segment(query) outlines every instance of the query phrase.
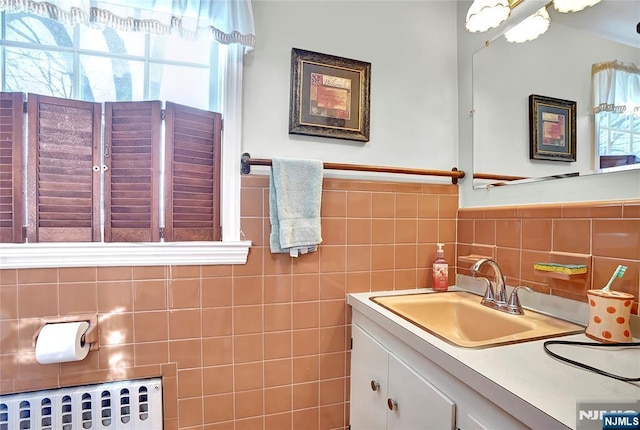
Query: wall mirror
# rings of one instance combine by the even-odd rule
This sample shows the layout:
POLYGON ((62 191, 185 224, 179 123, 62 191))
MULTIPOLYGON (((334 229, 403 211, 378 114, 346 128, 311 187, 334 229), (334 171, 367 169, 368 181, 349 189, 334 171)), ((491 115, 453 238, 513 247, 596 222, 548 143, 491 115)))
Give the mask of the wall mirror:
MULTIPOLYGON (((615 61, 640 65, 640 36, 636 28, 640 19, 640 1, 606 0, 579 12, 565 14, 556 12, 550 3, 547 8, 552 22, 547 32, 536 39, 525 43, 510 43, 501 35, 473 54, 473 187, 478 188, 574 176, 606 173, 620 169, 640 169, 640 163, 610 168, 601 168, 596 149, 595 123, 591 99, 591 76, 593 64, 610 61, 615 61), (576 102, 575 134, 576 138, 576 161, 530 159, 529 98, 531 94, 576 102)), ((640 133, 640 116, 631 129, 640 133)), ((640 148, 640 138, 636 136, 631 144, 640 148)))

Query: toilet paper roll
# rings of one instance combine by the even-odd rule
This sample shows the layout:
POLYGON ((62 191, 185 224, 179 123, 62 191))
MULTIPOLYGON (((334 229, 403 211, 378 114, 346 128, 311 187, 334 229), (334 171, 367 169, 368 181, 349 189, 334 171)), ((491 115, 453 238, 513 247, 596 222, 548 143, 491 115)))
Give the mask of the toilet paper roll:
POLYGON ((83 336, 89 327, 89 323, 85 321, 80 322, 75 322, 46 324, 41 330, 37 338, 35 354, 37 362, 41 364, 47 364, 82 360, 88 355, 90 345, 83 340, 83 336))

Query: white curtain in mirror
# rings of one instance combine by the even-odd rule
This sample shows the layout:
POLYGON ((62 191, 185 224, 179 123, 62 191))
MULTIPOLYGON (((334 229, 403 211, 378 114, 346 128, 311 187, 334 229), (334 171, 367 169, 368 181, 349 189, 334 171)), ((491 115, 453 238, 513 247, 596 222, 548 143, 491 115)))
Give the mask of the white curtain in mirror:
POLYGON ((192 39, 202 36, 210 37, 223 44, 239 44, 250 49, 254 47, 255 35, 251 0, 66 0, 2 0, 0 4, 0 11, 32 13, 50 18, 66 24, 80 23, 97 27, 106 26, 125 31, 139 31, 159 35, 178 34, 182 37, 192 39))
POLYGON ((597 63, 592 66, 592 105, 594 114, 604 111, 615 112, 619 114, 640 115, 640 68, 635 64, 612 61, 611 62, 597 63))

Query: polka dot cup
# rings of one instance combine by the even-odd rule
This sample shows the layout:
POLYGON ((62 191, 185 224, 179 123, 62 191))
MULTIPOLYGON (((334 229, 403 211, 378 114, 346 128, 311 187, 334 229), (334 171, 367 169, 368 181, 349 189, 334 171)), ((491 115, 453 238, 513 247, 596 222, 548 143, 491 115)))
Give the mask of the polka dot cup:
POLYGON ((587 294, 590 312, 588 324, 585 334, 590 338, 603 343, 617 343, 632 342, 632 337, 630 331, 629 318, 634 296, 630 294, 616 291, 588 290, 587 294))

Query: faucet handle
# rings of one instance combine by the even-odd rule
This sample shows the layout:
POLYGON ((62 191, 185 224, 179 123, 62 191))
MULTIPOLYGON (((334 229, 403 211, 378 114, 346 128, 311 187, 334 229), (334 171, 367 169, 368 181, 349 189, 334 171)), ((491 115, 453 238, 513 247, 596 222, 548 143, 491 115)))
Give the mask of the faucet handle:
POLYGON ((507 312, 512 314, 523 315, 524 313, 523 309, 518 296, 518 290, 523 289, 531 293, 535 291, 527 286, 516 286, 513 290, 509 298, 507 306, 507 312))
POLYGON ((491 283, 488 278, 480 277, 482 278, 477 278, 475 279, 480 279, 485 281, 487 285, 487 286, 485 290, 484 295, 481 301, 482 304, 492 304, 495 302, 495 298, 494 291, 492 287, 491 283))

